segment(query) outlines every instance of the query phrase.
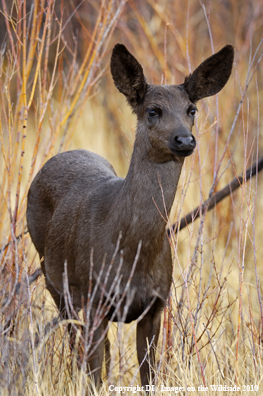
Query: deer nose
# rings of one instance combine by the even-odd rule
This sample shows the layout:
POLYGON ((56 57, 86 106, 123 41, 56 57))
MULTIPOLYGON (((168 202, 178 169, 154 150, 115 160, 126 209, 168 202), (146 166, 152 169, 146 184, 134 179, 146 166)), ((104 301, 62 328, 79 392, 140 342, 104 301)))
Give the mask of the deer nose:
POLYGON ((194 136, 190 133, 190 131, 185 128, 181 128, 181 130, 177 129, 174 134, 171 135, 170 139, 168 146, 173 153, 177 156, 181 157, 185 157, 191 155, 196 146, 196 140, 194 136))
POLYGON ((192 150, 194 149, 196 145, 196 141, 194 136, 192 135, 191 135, 187 137, 177 136, 175 138, 175 143, 176 145, 178 150, 192 150))

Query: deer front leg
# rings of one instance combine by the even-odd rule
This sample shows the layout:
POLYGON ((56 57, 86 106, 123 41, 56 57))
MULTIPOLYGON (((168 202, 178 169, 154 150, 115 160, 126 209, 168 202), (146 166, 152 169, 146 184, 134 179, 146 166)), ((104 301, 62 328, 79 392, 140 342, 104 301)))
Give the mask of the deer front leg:
POLYGON ((108 321, 107 319, 103 319, 100 325, 95 330, 91 329, 89 336, 90 340, 87 342, 90 344, 88 353, 87 366, 88 372, 93 376, 96 387, 98 389, 100 385, 101 381, 101 374, 103 361, 104 351, 104 342, 105 336, 104 332, 105 332, 107 327, 108 321))
POLYGON ((137 354, 140 367, 140 371, 141 381, 142 386, 149 384, 150 380, 154 381, 154 372, 152 369, 155 365, 155 349, 157 345, 160 330, 161 314, 160 310, 155 310, 153 313, 151 309, 137 325, 137 354))

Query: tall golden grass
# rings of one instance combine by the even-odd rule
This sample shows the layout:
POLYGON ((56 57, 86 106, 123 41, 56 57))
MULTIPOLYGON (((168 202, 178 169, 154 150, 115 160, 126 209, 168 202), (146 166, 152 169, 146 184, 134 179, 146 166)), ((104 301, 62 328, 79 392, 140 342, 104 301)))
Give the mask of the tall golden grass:
MULTIPOLYGON (((49 158, 59 152, 74 148, 86 148, 105 156, 114 166, 120 176, 124 177, 128 168, 137 123, 124 99, 113 86, 109 71, 110 50, 116 42, 123 42, 143 65, 148 81, 157 84, 179 84, 202 60, 228 43, 235 45, 235 63, 231 79, 218 96, 200 102, 196 126, 197 148, 193 156, 186 159, 169 224, 177 221, 248 168, 262 153, 262 63, 262 0, 181 1, 133 0, 103 1, 1 0, 0 96, 0 250, 0 309, 1 313, 0 338, 0 395, 43 394, 83 395, 90 379, 76 368, 76 356, 69 351, 65 322, 53 320, 58 314, 44 284, 43 275, 33 281, 32 275, 39 267, 39 261, 28 234, 25 215, 27 192, 34 175, 49 158)), ((174 259, 174 275, 171 295, 164 316, 164 325, 157 353, 157 394, 171 395, 176 392, 161 387, 181 386, 180 394, 215 394, 210 385, 219 385, 241 388, 238 392, 229 387, 227 395, 250 392, 262 394, 262 345, 263 317, 261 280, 263 276, 261 261, 263 256, 262 235, 262 175, 258 174, 210 211, 202 211, 200 218, 172 236, 171 243, 174 259), (201 386, 209 388, 201 392, 201 386)), ((132 324, 114 326, 110 330, 112 361, 109 375, 98 394, 109 394, 109 386, 136 386, 139 382, 132 324)))

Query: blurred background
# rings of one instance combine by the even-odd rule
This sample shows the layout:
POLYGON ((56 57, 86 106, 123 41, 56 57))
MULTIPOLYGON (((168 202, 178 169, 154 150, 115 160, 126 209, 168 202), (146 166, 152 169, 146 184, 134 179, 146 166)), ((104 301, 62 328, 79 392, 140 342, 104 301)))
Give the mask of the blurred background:
MULTIPOLYGON (((39 267, 39 261, 28 234, 25 216, 27 192, 33 177, 50 157, 65 150, 82 148, 93 151, 107 158, 120 177, 125 177, 129 166, 136 130, 136 118, 123 97, 114 86, 110 73, 109 65, 112 48, 118 42, 123 43, 142 65, 148 82, 155 84, 179 84, 206 58, 227 44, 235 46, 235 62, 230 80, 217 96, 200 101, 194 131, 197 141, 195 153, 185 161, 169 224, 178 221, 243 172, 263 155, 262 130, 262 107, 263 73, 262 68, 263 0, 188 0, 183 2, 178 0, 108 0, 34 0, 2 0, 0 7, 0 232, 1 355, 3 360, 0 378, 2 388, 18 395, 21 384, 34 384, 34 389, 43 389, 50 394, 61 386, 65 386, 65 377, 56 377, 51 359, 57 359, 66 374, 70 363, 63 363, 64 345, 55 328, 46 344, 45 363, 38 357, 45 353, 34 346, 35 332, 44 337, 47 323, 56 313, 53 303, 45 289, 43 276, 34 281, 30 278, 39 267), (31 369, 25 368, 19 373, 14 368, 19 361, 28 363, 31 369), (39 373, 44 376, 50 372, 44 386, 39 384, 39 373), (54 353, 54 345, 59 337, 59 345, 54 353), (29 349, 23 349, 27 341, 29 349)), ((183 377, 191 384, 212 383, 213 378, 224 383, 259 384, 262 353, 262 330, 263 320, 260 278, 263 274, 262 266, 263 248, 262 244, 263 174, 259 173, 209 212, 202 212, 201 217, 173 236, 171 244, 174 257, 174 279, 171 297, 165 316, 164 330, 160 342, 162 383, 183 382, 183 377), (187 371, 191 359, 193 371, 187 371), (167 369, 168 356, 171 370, 167 369)), ((134 338, 126 340, 113 328, 112 340, 117 345, 113 375, 119 370, 131 380, 134 370, 134 338)), ((72 393, 71 382, 65 392, 72 393)))

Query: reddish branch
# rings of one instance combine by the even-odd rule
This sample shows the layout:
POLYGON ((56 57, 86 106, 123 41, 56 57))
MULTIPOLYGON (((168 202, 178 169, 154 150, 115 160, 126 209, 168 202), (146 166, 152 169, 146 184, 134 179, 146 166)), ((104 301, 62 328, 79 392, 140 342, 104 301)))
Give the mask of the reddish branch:
POLYGON ((175 233, 184 228, 189 224, 196 220, 196 219, 200 217, 200 213, 203 213, 205 209, 208 211, 215 207, 218 203, 231 194, 245 182, 254 176, 258 173, 263 169, 263 156, 249 168, 246 171, 245 175, 234 178, 232 181, 221 190, 216 193, 209 198, 200 206, 196 207, 193 211, 189 213, 180 220, 180 222, 177 222, 172 225, 171 229, 168 230, 169 237, 172 229, 174 233, 175 233))

